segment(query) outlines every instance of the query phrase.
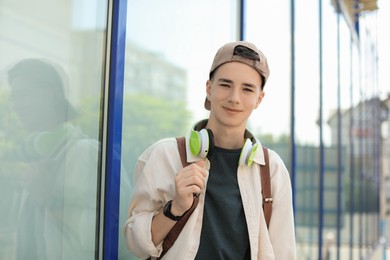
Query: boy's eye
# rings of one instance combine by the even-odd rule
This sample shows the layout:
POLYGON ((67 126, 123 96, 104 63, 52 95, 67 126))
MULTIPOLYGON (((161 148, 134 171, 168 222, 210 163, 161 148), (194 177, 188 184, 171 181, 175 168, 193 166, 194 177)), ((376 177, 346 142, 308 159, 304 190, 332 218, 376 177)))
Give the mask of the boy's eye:
POLYGON ((253 92, 253 89, 249 88, 244 88, 244 91, 253 92))
POLYGON ((230 87, 230 85, 228 84, 220 84, 220 86, 225 87, 230 87))

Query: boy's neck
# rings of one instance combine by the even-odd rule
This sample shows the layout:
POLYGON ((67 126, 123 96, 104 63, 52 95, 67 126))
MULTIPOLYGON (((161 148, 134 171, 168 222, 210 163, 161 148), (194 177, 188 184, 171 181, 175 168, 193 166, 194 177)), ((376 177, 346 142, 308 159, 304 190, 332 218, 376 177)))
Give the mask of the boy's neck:
POLYGON ((244 137, 245 129, 221 126, 211 124, 207 124, 207 126, 206 127, 211 129, 213 133, 214 137, 214 144, 219 147, 227 149, 238 149, 243 147, 244 143, 244 137))

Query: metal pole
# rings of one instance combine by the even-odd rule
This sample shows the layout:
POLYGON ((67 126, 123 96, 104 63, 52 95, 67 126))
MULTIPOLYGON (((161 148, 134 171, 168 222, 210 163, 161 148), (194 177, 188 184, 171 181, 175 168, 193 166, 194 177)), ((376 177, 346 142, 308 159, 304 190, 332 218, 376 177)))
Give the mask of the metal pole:
POLYGON ((336 250, 337 257, 336 259, 340 260, 341 228, 341 211, 342 203, 341 199, 342 189, 342 146, 341 127, 342 129, 341 122, 341 97, 340 74, 340 16, 340 5, 339 0, 336 1, 337 8, 337 181, 337 219, 336 242, 337 247, 336 250))
POLYGON ((295 0, 290 0, 290 37, 291 51, 290 49, 291 55, 291 65, 290 63, 291 71, 291 99, 290 104, 291 102, 290 117, 291 122, 290 125, 290 138, 291 144, 290 142, 291 156, 291 165, 290 169, 291 173, 292 188, 293 194, 293 208, 295 214, 295 208, 296 176, 296 151, 295 128, 295 0))
POLYGON ((239 29, 238 35, 239 33, 239 40, 244 40, 245 38, 245 31, 244 33, 245 27, 244 25, 245 21, 245 0, 240 0, 239 3, 239 8, 238 6, 239 12, 239 26, 238 31, 239 29))
POLYGON ((324 199, 324 156, 323 133, 323 103, 322 105, 323 97, 323 70, 322 66, 323 58, 322 60, 323 55, 322 40, 322 0, 319 0, 319 93, 319 138, 319 143, 320 141, 319 148, 319 204, 318 202, 319 210, 319 221, 318 230, 319 228, 318 237, 318 259, 322 259, 323 227, 323 223, 324 207, 323 203, 324 199))
POLYGON ((349 200, 350 209, 349 207, 350 221, 349 225, 350 230, 349 239, 349 260, 353 260, 353 250, 354 242, 353 244, 354 228, 354 223, 353 218, 354 220, 355 205, 354 201, 355 181, 355 148, 354 144, 355 140, 353 136, 354 122, 354 115, 355 111, 353 103, 353 65, 352 67, 353 61, 353 39, 351 35, 350 42, 350 99, 350 126, 349 130, 350 148, 350 187, 349 200))

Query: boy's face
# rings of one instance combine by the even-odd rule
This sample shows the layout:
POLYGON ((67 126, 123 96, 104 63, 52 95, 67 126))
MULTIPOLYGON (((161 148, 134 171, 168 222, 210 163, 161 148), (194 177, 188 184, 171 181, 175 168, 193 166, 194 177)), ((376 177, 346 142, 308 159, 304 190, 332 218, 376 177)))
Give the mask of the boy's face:
POLYGON ((25 127, 30 130, 34 131, 47 130, 45 126, 53 121, 57 121, 57 118, 61 117, 63 112, 58 109, 61 105, 58 92, 53 88, 48 87, 36 80, 29 78, 17 77, 11 81, 11 95, 13 108, 18 115, 25 127))
POLYGON ((206 85, 207 97, 211 102, 210 118, 211 120, 216 119, 218 123, 228 126, 240 126, 244 128, 246 127, 246 123, 253 110, 257 108, 261 102, 264 95, 264 91, 261 91, 262 80, 258 72, 251 67, 243 63, 237 62, 231 62, 222 65, 216 70, 211 80, 208 80, 206 85))

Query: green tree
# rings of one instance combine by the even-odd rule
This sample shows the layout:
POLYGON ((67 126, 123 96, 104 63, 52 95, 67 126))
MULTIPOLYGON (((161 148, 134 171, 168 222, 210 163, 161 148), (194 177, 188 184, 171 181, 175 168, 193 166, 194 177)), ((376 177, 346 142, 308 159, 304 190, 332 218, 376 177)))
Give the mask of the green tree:
POLYGON ((144 95, 126 95, 124 98, 124 104, 122 132, 122 161, 128 171, 132 171, 137 158, 147 147, 161 138, 181 136, 185 135, 190 123, 191 114, 186 108, 184 102, 172 101, 144 95))
MULTIPOLYGON (((187 109, 184 102, 168 100, 140 94, 140 95, 125 94, 124 101, 122 128, 122 161, 127 171, 132 172, 137 158, 147 147, 161 138, 181 136, 184 136, 190 124, 191 114, 187 109)), ((99 139, 99 134, 96 122, 101 122, 100 98, 89 98, 81 101, 78 109, 79 115, 73 122, 82 128, 83 132, 92 138, 99 139)))

